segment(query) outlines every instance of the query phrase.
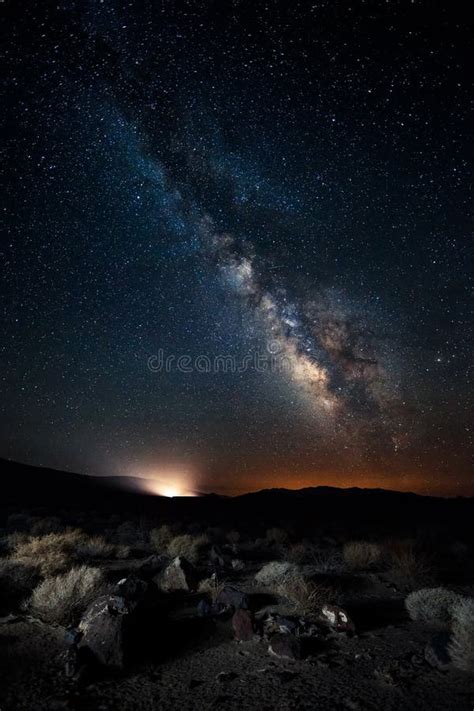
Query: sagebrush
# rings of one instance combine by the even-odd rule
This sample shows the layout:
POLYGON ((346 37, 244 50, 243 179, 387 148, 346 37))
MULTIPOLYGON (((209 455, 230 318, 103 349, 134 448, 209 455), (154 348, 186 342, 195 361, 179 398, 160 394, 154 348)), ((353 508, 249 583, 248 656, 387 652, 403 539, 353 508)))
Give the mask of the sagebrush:
POLYGON ((29 602, 31 612, 45 621, 66 625, 75 623, 88 605, 99 593, 104 587, 104 580, 101 571, 97 568, 82 565, 73 568, 68 572, 64 574, 46 578, 34 590, 29 602))
POLYGON ((183 557, 195 564, 199 558, 203 548, 209 544, 209 539, 207 535, 203 535, 193 536, 189 534, 183 534, 172 539, 168 546, 168 554, 174 558, 177 557, 183 557))
POLYGON ((451 625, 453 614, 454 605, 462 600, 462 596, 450 590, 440 587, 436 588, 423 588, 411 593, 405 600, 405 605, 411 619, 434 628, 444 629, 448 629, 451 625))
POLYGON ((74 552, 77 546, 83 542, 84 534, 77 530, 70 530, 59 533, 51 533, 43 536, 31 537, 17 543, 12 554, 12 559, 37 567, 44 576, 54 575, 66 571, 73 563, 74 552))
POLYGON ((474 673, 474 598, 464 598, 454 603, 451 610, 452 620, 452 634, 449 649, 450 655, 454 666, 459 669, 467 672, 474 673))
POLYGON ((348 566, 354 570, 366 570, 374 567, 380 562, 382 555, 381 547, 378 544, 365 541, 353 541, 345 544, 343 548, 343 557, 348 566))

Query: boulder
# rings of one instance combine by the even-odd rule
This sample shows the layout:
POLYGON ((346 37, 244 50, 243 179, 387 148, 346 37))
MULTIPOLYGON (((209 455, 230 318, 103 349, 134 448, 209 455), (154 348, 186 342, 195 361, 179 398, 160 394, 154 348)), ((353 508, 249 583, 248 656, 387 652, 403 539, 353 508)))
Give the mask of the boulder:
POLYGON ((320 615, 321 619, 333 629, 338 632, 345 632, 352 633, 355 631, 355 627, 345 610, 335 605, 324 604, 321 610, 320 615))
POLYGON ((225 585, 223 589, 219 593, 216 599, 216 604, 226 607, 232 607, 236 609, 248 609, 249 603, 248 595, 234 586, 230 585, 225 585))
POLYGON ((116 585, 113 594, 124 599, 128 605, 129 611, 137 606, 145 597, 148 587, 147 583, 136 576, 132 574, 127 577, 120 580, 116 585))
POLYGON ((162 572, 166 566, 169 561, 169 557, 163 556, 165 555, 154 554, 145 559, 138 569, 140 575, 146 578, 156 575, 162 572))
POLYGON ((235 637, 239 641, 249 641, 253 639, 254 633, 254 622, 252 613, 248 610, 239 608, 235 612, 232 618, 232 625, 235 637))
POLYGON ((269 653, 276 657, 288 659, 301 659, 301 643, 297 638, 290 634, 286 633, 277 633, 272 636, 269 641, 269 645, 268 649, 269 653))
POLYGON ((159 585, 163 591, 167 592, 183 590, 188 591, 196 589, 198 582, 198 575, 193 565, 183 557, 178 556, 166 566, 159 579, 159 585))
POLYGON ((77 649, 81 652, 87 652, 95 661, 104 666, 115 668, 122 668, 124 661, 124 635, 129 615, 129 611, 126 601, 120 597, 111 595, 98 597, 86 611, 78 626, 81 637, 77 644, 77 649))

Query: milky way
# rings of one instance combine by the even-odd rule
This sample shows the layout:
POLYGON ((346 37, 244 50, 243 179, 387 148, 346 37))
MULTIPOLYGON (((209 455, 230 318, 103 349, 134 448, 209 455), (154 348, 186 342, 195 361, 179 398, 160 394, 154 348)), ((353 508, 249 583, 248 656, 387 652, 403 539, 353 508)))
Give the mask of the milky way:
POLYGON ((470 38, 460 12, 426 3, 369 3, 348 7, 346 3, 232 2, 69 2, 32 7, 5 3, 10 25, 4 50, 7 174, 2 299, 2 382, 0 455, 38 464, 99 474, 148 474, 163 482, 167 471, 189 472, 186 488, 234 493, 269 486, 343 485, 380 486, 446 494, 471 491, 470 304, 469 86, 467 75, 470 38), (190 360, 232 359, 238 367, 203 372, 175 367, 180 355, 190 360), (148 367, 158 353, 175 360, 167 373, 148 367), (254 367, 260 357, 267 367, 254 367))

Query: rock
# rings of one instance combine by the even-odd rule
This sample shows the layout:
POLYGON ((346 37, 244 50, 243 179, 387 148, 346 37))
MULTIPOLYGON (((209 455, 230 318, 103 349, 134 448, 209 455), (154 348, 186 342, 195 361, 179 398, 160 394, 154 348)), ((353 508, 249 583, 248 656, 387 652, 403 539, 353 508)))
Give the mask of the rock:
POLYGON ((209 617, 213 615, 213 606, 211 602, 207 599, 202 599, 198 602, 197 609, 198 615, 201 617, 209 617))
POLYGON ((446 671, 451 668, 451 659, 449 651, 450 634, 446 631, 440 631, 434 635, 425 648, 425 659, 431 666, 442 671, 446 671))
POLYGON ((64 641, 68 646, 72 646, 76 644, 80 639, 82 635, 77 628, 70 627, 65 630, 64 635, 64 641))
POLYGON ((119 581, 115 587, 114 594, 124 599, 127 603, 130 611, 130 607, 136 607, 144 597, 147 591, 148 585, 147 583, 133 574, 119 581))
POLYGON ((293 680, 298 676, 297 673, 289 670, 285 670, 281 671, 278 671, 276 674, 279 679, 280 679, 282 683, 288 683, 288 682, 293 680))
POLYGON ((139 573, 145 577, 152 576, 156 575, 163 571, 170 559, 165 556, 156 554, 150 556, 142 563, 138 569, 139 573))
POLYGON ((263 622, 263 629, 264 635, 268 638, 272 637, 274 634, 283 633, 295 634, 298 627, 297 622, 289 618, 276 614, 269 614, 263 622))
POLYGON ((234 672, 226 672, 222 671, 216 675, 216 681, 220 682, 222 683, 231 681, 237 678, 238 674, 234 672))
POLYGON ((78 657, 77 650, 74 646, 70 646, 66 651, 64 655, 64 669, 66 677, 73 678, 77 674, 78 670, 78 657))
POLYGON ((228 563, 228 558, 220 550, 220 549, 213 545, 210 550, 209 555, 209 559, 212 565, 219 567, 225 567, 228 563))
POLYGON ((236 609, 248 609, 249 604, 248 595, 232 585, 226 585, 219 593, 216 599, 216 604, 228 607, 233 607, 236 609))
POLYGON ((239 608, 235 612, 232 618, 232 626, 234 631, 235 637, 238 641, 249 641, 253 639, 254 633, 254 622, 252 613, 248 610, 239 608))
POLYGON ((268 649, 269 653, 280 658, 295 659, 301 659, 301 646, 299 640, 291 634, 285 633, 277 633, 272 636, 270 640, 268 649))
POLYGON ((239 559, 232 559, 231 563, 231 567, 232 567, 234 571, 240 571, 244 570, 245 566, 243 562, 239 559))
POLYGON ((328 624, 333 629, 339 632, 347 632, 352 633, 355 631, 355 627, 348 615, 343 609, 337 606, 327 604, 322 607, 320 615, 322 620, 328 624))
POLYGON ((124 661, 124 634, 129 615, 128 607, 125 600, 116 596, 101 596, 90 605, 79 624, 78 629, 82 636, 77 645, 77 650, 86 651, 100 664, 107 667, 122 668, 124 661))
POLYGON ((166 567, 159 579, 159 584, 162 590, 166 592, 182 590, 187 591, 196 589, 198 582, 198 576, 193 565, 183 557, 178 556, 166 567))

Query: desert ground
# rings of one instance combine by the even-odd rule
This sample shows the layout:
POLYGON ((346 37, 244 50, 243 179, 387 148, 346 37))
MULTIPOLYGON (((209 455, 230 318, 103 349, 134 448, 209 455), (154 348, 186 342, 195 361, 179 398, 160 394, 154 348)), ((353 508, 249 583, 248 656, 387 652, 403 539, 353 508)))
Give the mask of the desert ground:
POLYGON ((316 489, 300 495, 293 492, 266 492, 230 500, 208 497, 193 500, 103 496, 108 506, 88 509, 44 502, 20 509, 11 495, 2 509, 0 576, 0 706, 1 710, 103 709, 316 709, 471 710, 474 706, 474 570, 472 541, 469 537, 473 501, 445 501, 388 493, 320 491, 316 489))

